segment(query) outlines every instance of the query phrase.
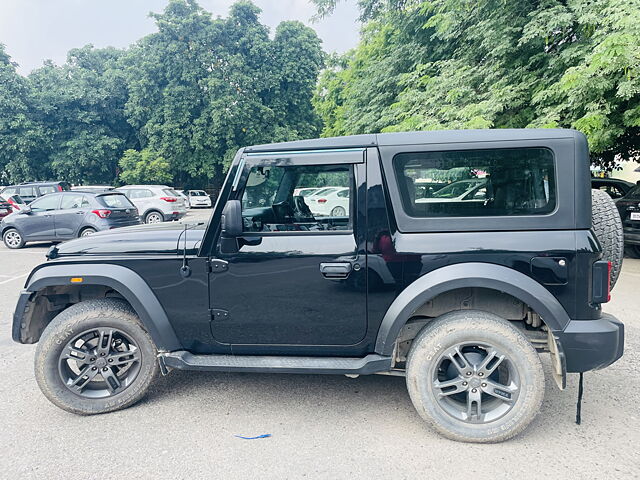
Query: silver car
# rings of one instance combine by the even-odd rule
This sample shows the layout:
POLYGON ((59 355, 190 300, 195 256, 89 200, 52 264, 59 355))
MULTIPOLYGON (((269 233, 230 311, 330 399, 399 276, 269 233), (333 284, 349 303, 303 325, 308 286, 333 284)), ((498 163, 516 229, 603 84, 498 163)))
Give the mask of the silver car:
POLYGON ((170 187, 163 185, 130 185, 116 188, 116 190, 125 194, 137 208, 143 222, 148 224, 169 221, 178 220, 185 216, 187 212, 187 207, 183 198, 174 190, 170 187))

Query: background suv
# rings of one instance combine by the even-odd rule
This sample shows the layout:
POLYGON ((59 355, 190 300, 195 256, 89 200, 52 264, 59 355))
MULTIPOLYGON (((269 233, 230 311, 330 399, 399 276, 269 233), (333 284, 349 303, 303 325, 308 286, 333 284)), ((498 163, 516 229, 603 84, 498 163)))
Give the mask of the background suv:
POLYGON ((162 185, 131 185, 120 187, 116 190, 126 195, 137 208, 143 222, 148 224, 166 221, 178 220, 185 216, 187 212, 186 204, 182 197, 174 190, 170 187, 162 185))
POLYGON ((140 224, 140 218, 135 207, 124 194, 116 193, 95 194, 75 191, 50 194, 34 200, 31 205, 5 217, 0 224, 3 241, 8 248, 14 249, 21 248, 29 241, 57 241, 86 236, 99 231, 140 224))
POLYGON ((29 182, 18 185, 6 187, 1 193, 5 198, 15 195, 19 195, 26 204, 30 204, 35 199, 48 194, 56 192, 69 191, 71 186, 66 182, 29 182))

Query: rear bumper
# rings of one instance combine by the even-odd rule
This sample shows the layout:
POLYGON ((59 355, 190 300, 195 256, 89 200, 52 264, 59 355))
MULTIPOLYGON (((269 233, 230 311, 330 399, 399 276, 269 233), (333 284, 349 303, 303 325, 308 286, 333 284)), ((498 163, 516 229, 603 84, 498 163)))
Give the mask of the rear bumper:
POLYGON ((627 244, 640 245, 640 229, 628 227, 624 227, 624 242, 627 244))
POLYGON ((611 315, 603 314, 601 318, 596 320, 571 320, 562 332, 553 332, 556 338, 565 360, 567 373, 575 373, 604 368, 614 363, 623 355, 624 345, 624 324, 611 315))

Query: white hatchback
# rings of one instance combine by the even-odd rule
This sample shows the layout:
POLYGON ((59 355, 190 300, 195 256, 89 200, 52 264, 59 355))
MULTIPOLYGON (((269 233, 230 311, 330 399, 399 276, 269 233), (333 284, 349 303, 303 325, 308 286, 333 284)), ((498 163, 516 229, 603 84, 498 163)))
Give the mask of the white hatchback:
POLYGON ((211 208, 212 204, 211 200, 208 194, 203 190, 189 190, 185 192, 189 198, 190 204, 192 208, 198 207, 211 208))
POLYGON ((178 220, 185 216, 187 212, 185 200, 174 190, 170 187, 162 185, 130 185, 117 188, 116 191, 123 192, 137 208, 141 218, 146 223, 158 223, 166 221, 178 220))

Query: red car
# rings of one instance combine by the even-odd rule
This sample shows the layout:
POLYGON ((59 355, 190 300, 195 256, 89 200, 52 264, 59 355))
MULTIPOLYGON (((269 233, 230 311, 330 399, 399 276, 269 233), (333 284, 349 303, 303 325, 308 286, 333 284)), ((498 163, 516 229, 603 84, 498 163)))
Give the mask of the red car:
POLYGON ((21 207, 25 207, 24 201, 17 195, 11 195, 13 196, 4 197, 0 196, 0 219, 5 217, 13 212, 21 210, 21 207))

